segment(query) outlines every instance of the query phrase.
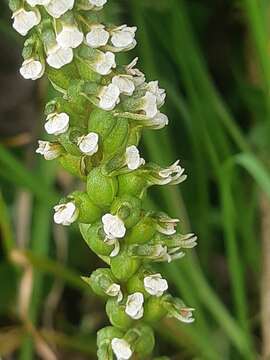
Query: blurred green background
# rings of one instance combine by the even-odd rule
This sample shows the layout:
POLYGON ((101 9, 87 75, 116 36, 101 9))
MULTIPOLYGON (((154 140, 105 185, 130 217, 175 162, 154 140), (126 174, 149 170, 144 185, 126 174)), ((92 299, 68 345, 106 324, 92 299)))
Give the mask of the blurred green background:
MULTIPOLYGON (((160 131, 145 132, 143 142, 145 158, 165 165, 180 158, 189 178, 182 186, 157 188, 150 193, 151 205, 169 212, 170 216, 180 218, 183 231, 195 231, 199 238, 199 244, 195 251, 177 262, 160 266, 160 270, 169 278, 171 291, 195 309, 196 321, 193 325, 182 325, 172 319, 157 325, 157 341, 156 354, 168 356, 172 359, 269 359, 270 351, 270 119, 269 0, 109 0, 106 10, 108 20, 136 25, 138 45, 123 61, 139 56, 139 66, 147 75, 148 80, 158 79, 167 92, 167 101, 163 111, 169 115, 170 127, 160 131)), ((67 229, 55 226, 52 222, 52 208, 60 197, 81 185, 53 162, 46 162, 34 153, 38 137, 44 138, 42 112, 45 102, 55 94, 45 80, 35 83, 23 80, 18 74, 23 40, 11 29, 10 14, 5 1, 1 1, 0 9, 0 210, 0 353, 4 359, 30 360, 39 358, 50 359, 47 345, 56 352, 59 359, 96 359, 95 339, 97 330, 107 323, 103 303, 94 296, 79 276, 88 274, 102 264, 88 249, 75 226, 67 229)))

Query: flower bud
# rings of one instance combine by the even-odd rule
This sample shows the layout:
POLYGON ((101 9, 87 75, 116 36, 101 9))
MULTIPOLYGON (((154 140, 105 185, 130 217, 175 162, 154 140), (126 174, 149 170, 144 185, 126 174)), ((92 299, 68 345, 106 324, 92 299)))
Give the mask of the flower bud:
POLYGON ((13 28, 19 33, 24 36, 35 26, 39 24, 41 20, 40 12, 36 9, 35 9, 31 11, 27 11, 23 8, 20 8, 14 12, 12 17, 13 19, 13 28))
POLYGON ((123 195, 125 196, 117 197, 112 204, 111 208, 111 212, 112 214, 116 214, 119 218, 123 220, 124 223, 126 228, 128 229, 132 227, 139 221, 141 213, 141 202, 138 198, 127 195, 123 195))
POLYGON ((122 250, 119 255, 111 259, 111 269, 113 274, 119 281, 124 282, 125 282, 130 278, 136 273, 140 266, 140 260, 138 259, 133 258, 128 255, 126 251, 122 250))
POLYGON ((77 191, 68 196, 70 197, 69 198, 74 200, 77 208, 79 209, 78 222, 81 223, 90 224, 96 222, 100 217, 102 213, 101 209, 92 203, 87 193, 78 191, 77 191))
POLYGON ((54 206, 55 213, 54 216, 54 221, 56 224, 60 224, 65 226, 69 226, 70 225, 77 220, 78 216, 78 210, 74 202, 70 202, 61 204, 54 206))
POLYGON ((147 213, 135 226, 131 228, 129 233, 127 234, 126 241, 127 244, 144 244, 148 242, 154 235, 156 231, 154 221, 147 213))
POLYGON ((115 247, 115 242, 110 242, 110 243, 105 241, 106 236, 103 230, 103 226, 102 226, 101 222, 98 222, 92 225, 85 224, 81 224, 79 225, 81 234, 89 247, 90 247, 92 251, 96 253, 97 255, 108 256, 114 251, 115 247))
POLYGON ((83 278, 92 288, 95 293, 100 296, 104 297, 108 297, 108 296, 116 298, 119 303, 122 300, 123 296, 121 290, 120 285, 115 282, 116 281, 113 276, 110 269, 106 268, 102 269, 98 269, 91 274, 90 278, 83 278))
POLYGON ((106 304, 106 312, 112 325, 120 329, 125 330, 132 326, 133 320, 126 314, 125 309, 125 305, 121 304, 118 303, 116 299, 112 298, 108 300, 106 304))
POLYGON ((95 167, 89 174, 87 178, 87 191, 90 198, 94 204, 104 209, 109 208, 114 199, 117 194, 118 188, 118 182, 116 178, 107 176, 103 174, 102 167, 95 167))

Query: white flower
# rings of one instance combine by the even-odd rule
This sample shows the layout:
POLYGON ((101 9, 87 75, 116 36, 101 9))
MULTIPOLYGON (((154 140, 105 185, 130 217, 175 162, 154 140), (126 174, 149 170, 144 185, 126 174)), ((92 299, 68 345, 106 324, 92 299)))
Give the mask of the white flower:
POLYGON ((109 287, 106 291, 106 293, 108 296, 115 297, 117 296, 117 300, 118 302, 122 301, 123 297, 123 296, 120 285, 115 283, 114 283, 109 286, 109 287))
POLYGON ((176 161, 176 162, 167 168, 160 170, 158 174, 163 180, 164 178, 164 184, 172 183, 173 181, 176 185, 177 181, 183 182, 186 178, 186 175, 183 175, 185 169, 180 166, 179 164, 179 160, 176 161))
POLYGON ((143 308, 144 298, 143 294, 139 292, 135 292, 134 294, 128 296, 126 305, 125 310, 126 314, 130 316, 132 318, 136 320, 141 319, 143 316, 144 310, 143 308))
POLYGON ((112 240, 115 239, 122 238, 125 236, 126 230, 124 223, 117 215, 112 215, 108 213, 109 214, 105 214, 102 218, 103 228, 107 238, 112 240))
POLYGON ((99 107, 104 110, 109 111, 114 109, 116 105, 120 102, 119 95, 120 95, 120 91, 118 87, 112 84, 109 85, 104 87, 103 88, 99 95, 99 99, 100 99, 99 103, 99 107))
POLYGON ((56 45, 48 50, 47 62, 50 66, 54 68, 59 69, 65 65, 70 63, 73 59, 73 51, 70 47, 65 49, 60 46, 57 43, 56 45))
POLYGON ((126 70, 127 74, 131 75, 133 77, 133 81, 136 87, 140 86, 141 85, 145 82, 145 75, 138 69, 133 67, 137 65, 138 59, 138 57, 136 57, 130 64, 126 66, 126 70))
POLYGON ((89 46, 93 48, 97 48, 101 46, 105 46, 106 45, 108 41, 110 36, 108 31, 105 30, 105 26, 101 24, 97 24, 99 25, 94 25, 91 27, 91 31, 87 33, 86 37, 86 41, 89 46))
POLYGON ((58 144, 51 143, 47 141, 45 141, 39 140, 38 143, 39 145, 37 149, 36 148, 36 153, 43 155, 46 160, 51 160, 55 159, 60 156, 61 152, 61 146, 58 144))
POLYGON ((176 229, 175 228, 179 222, 179 219, 172 219, 166 216, 162 217, 162 215, 158 220, 157 227, 156 227, 159 232, 166 235, 172 235, 176 233, 176 229))
POLYGON ((132 80, 132 76, 128 75, 116 75, 118 76, 114 76, 112 80, 112 84, 116 85, 119 88, 120 92, 121 93, 125 95, 130 96, 132 95, 135 89, 135 86, 133 81, 132 80))
POLYGON ((159 86, 158 81, 152 81, 148 83, 146 87, 148 91, 149 91, 155 95, 157 100, 157 104, 159 108, 160 107, 164 104, 166 96, 166 93, 164 89, 159 88, 159 86))
POLYGON ((94 6, 99 7, 101 7, 107 3, 107 0, 89 0, 89 3, 94 6))
POLYGON ((143 98, 143 104, 142 109, 145 113, 147 117, 152 118, 156 116, 158 112, 157 104, 157 100, 156 96, 152 93, 148 91, 147 91, 144 97, 143 98))
POLYGON ((96 72, 102 75, 108 75, 111 71, 111 69, 116 67, 115 56, 112 52, 105 52, 107 53, 100 52, 100 53, 97 60, 94 65, 94 68, 96 72))
POLYGON ((70 26, 64 25, 61 31, 57 36, 56 39, 59 46, 66 49, 69 48, 76 48, 83 42, 84 36, 82 32, 75 26, 70 26))
POLYGON ((57 205, 54 208, 55 212, 54 217, 54 222, 57 224, 61 224, 65 226, 68 226, 77 220, 79 214, 79 210, 75 206, 74 202, 68 202, 68 203, 57 205))
POLYGON ((133 146, 129 146, 126 150, 126 161, 127 165, 130 170, 135 170, 140 167, 140 166, 145 164, 145 160, 144 159, 140 157, 140 155, 139 151, 135 145, 131 145, 133 146))
POLYGON ((116 47, 121 48, 127 48, 133 45, 134 43, 135 33, 137 29, 136 27, 128 27, 127 25, 123 25, 114 29, 111 33, 112 34, 111 39, 112 44, 116 47))
POLYGON ((151 275, 144 278, 144 286, 146 291, 151 295, 159 297, 163 295, 163 294, 168 288, 168 284, 166 280, 162 278, 161 274, 157 273, 158 274, 151 275))
POLYGON ((164 114, 158 111, 158 113, 152 118, 150 124, 149 122, 149 127, 151 127, 153 129, 161 129, 168 125, 169 122, 168 117, 164 114))
POLYGON ((33 7, 37 5, 41 5, 45 6, 48 5, 51 0, 26 0, 26 1, 29 5, 33 7))
POLYGON ((97 133, 91 132, 86 135, 79 137, 77 143, 82 153, 83 153, 90 156, 94 154, 98 151, 98 143, 99 137, 97 133))
POLYGON ((130 359, 132 355, 132 351, 130 346, 128 342, 126 340, 119 338, 113 338, 111 342, 112 349, 117 359, 118 360, 126 360, 130 359))
POLYGON ((53 17, 56 18, 58 18, 68 11, 72 9, 74 5, 74 0, 50 0, 50 1, 46 7, 47 12, 53 17))
POLYGON ((26 79, 36 80, 42 77, 45 71, 45 66, 40 61, 36 60, 33 58, 32 58, 24 61, 20 69, 20 74, 26 79))
POLYGON ((32 28, 40 23, 41 19, 41 18, 40 14, 38 10, 28 11, 27 11, 22 8, 13 13, 15 14, 13 14, 12 18, 14 19, 13 24, 13 28, 23 36, 27 35, 28 31, 32 29, 32 28))
POLYGON ((194 322, 193 313, 191 313, 195 310, 193 308, 183 307, 179 312, 177 319, 185 323, 190 323, 194 322))
POLYGON ((45 129, 48 134, 58 135, 64 133, 68 130, 69 126, 69 115, 65 113, 53 113, 49 115, 48 114, 45 125, 45 129))

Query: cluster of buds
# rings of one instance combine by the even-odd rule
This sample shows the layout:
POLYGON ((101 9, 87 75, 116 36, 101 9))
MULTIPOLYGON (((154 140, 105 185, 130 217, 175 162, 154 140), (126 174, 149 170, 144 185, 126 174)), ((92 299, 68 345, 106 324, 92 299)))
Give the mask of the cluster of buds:
POLYGON ((98 359, 103 360, 115 359, 122 360, 131 359, 134 353, 141 358, 149 357, 154 347, 153 325, 167 316, 188 323, 193 321, 192 308, 188 308, 182 301, 169 294, 167 281, 153 269, 153 262, 170 262, 185 256, 185 250, 195 247, 197 238, 192 234, 181 235, 177 229, 179 220, 171 218, 164 213, 144 210, 142 203, 149 187, 156 185, 175 185, 185 180, 186 176, 178 161, 166 168, 145 161, 140 154, 138 147, 143 129, 160 129, 168 124, 168 117, 159 111, 164 102, 166 94, 156 81, 147 82, 143 73, 136 68, 137 58, 125 67, 116 63, 117 53, 130 50, 136 45, 135 35, 136 27, 106 25, 101 20, 100 11, 108 0, 10 0, 10 7, 13 13, 13 27, 22 35, 28 35, 23 51, 24 60, 20 72, 24 78, 35 80, 46 74, 53 87, 59 92, 59 96, 46 104, 44 129, 53 140, 49 141, 40 140, 36 151, 47 160, 57 159, 64 168, 85 183, 85 191, 75 191, 64 198, 55 207, 54 222, 66 226, 77 222, 83 237, 90 249, 107 263, 108 267, 94 271, 90 277, 83 277, 96 294, 106 299, 106 311, 112 326, 104 328, 98 332, 98 359))

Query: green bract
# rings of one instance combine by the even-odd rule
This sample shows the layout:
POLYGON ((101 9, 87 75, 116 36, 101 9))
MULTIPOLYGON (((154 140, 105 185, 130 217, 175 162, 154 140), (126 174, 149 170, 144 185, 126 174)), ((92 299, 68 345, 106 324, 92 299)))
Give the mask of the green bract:
POLYGON ((144 210, 143 200, 149 187, 155 185, 176 185, 185 180, 184 169, 176 162, 166 168, 145 162, 137 147, 144 129, 160 129, 168 124, 168 117, 159 111, 165 100, 165 90, 160 89, 157 81, 146 82, 145 76, 136 66, 136 59, 126 66, 118 65, 117 53, 130 50, 135 47, 135 27, 107 25, 99 19, 99 12, 108 0, 10 0, 10 8, 13 13, 13 26, 21 35, 28 36, 23 49, 23 62, 20 72, 25 79, 37 80, 45 74, 59 95, 47 104, 45 110, 45 129, 52 141, 39 141, 37 152, 47 160, 57 159, 66 170, 83 181, 85 188, 81 191, 73 191, 55 206, 54 222, 67 226, 78 221, 80 231, 89 248, 107 264, 107 268, 97 269, 88 277, 82 277, 96 294, 106 299, 106 312, 112 325, 97 332, 98 360, 129 359, 136 353, 136 358, 143 359, 151 355, 155 342, 152 326, 167 316, 189 323, 193 321, 191 309, 186 307, 182 301, 171 296, 168 292, 168 282, 152 269, 151 262, 170 262, 185 255, 184 250, 196 246, 196 238, 193 234, 181 235, 177 229, 178 219, 171 219, 168 215, 144 210))

